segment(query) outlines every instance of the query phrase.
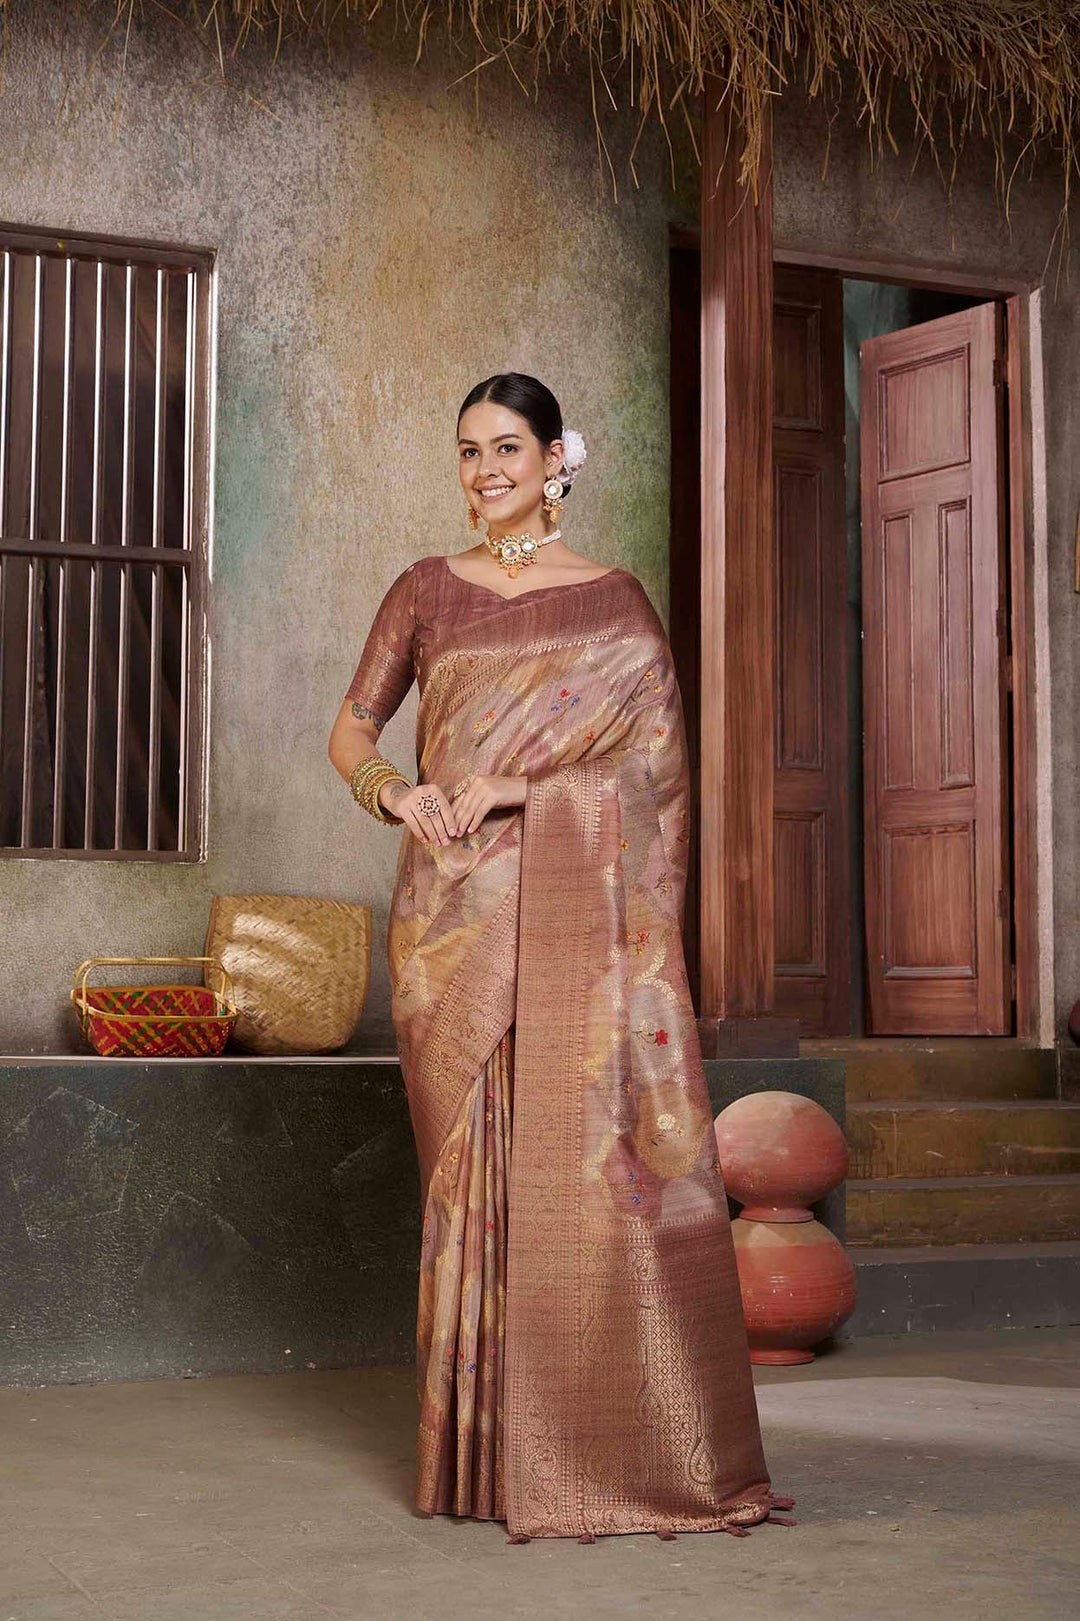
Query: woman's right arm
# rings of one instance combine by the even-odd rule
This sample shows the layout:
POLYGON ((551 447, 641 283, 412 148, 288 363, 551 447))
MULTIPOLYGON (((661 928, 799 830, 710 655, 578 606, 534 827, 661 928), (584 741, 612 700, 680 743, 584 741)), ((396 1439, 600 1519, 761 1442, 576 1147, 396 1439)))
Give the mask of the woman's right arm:
MULTIPOLYGON (((423 843, 446 845, 457 831, 452 807, 437 787, 415 786, 403 779, 391 779, 381 785, 376 798, 385 812, 399 818, 423 843), (419 811, 418 802, 422 795, 434 791, 440 802, 440 813, 430 818, 419 811)), ((346 697, 339 710, 330 735, 328 753, 331 763, 347 783, 356 765, 379 753, 378 736, 382 722, 359 701, 346 697)))
MULTIPOLYGON (((356 765, 380 752, 379 733, 401 704, 414 679, 414 641, 416 630, 416 568, 409 564, 393 581, 373 618, 358 665, 335 720, 327 749, 333 766, 347 782, 356 765)), ((457 831, 453 809, 437 784, 415 786, 400 779, 381 784, 377 800, 386 813, 400 818, 414 836, 426 844, 447 844, 457 831), (434 794, 439 809, 429 817, 417 807, 424 794, 434 794)))
MULTIPOLYGON (((358 701, 346 698, 342 703, 330 734, 328 753, 331 763, 347 783, 356 765, 379 753, 378 734, 382 723, 358 701)), ((377 798, 383 809, 397 815, 395 800, 405 793, 410 785, 405 780, 393 780, 380 786, 377 798)))

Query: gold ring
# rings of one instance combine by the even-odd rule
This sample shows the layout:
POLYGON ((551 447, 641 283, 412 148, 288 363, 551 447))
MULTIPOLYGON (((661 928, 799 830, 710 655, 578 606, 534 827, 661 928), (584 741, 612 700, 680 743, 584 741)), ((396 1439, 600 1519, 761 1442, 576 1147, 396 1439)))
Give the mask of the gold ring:
POLYGON ((451 802, 465 791, 472 779, 468 775, 457 784, 449 797, 451 802))
POLYGON ((436 796, 432 794, 428 794, 421 797, 417 803, 417 808, 425 815, 429 817, 433 816, 439 809, 439 802, 436 796))

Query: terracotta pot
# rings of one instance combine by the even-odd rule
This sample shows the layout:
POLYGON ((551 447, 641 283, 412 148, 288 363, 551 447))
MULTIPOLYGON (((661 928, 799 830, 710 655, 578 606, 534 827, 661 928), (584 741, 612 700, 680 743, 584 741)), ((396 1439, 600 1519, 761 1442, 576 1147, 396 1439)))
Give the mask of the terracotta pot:
POLYGON ((849 1154, 842 1130, 818 1103, 791 1092, 767 1091, 745 1095, 728 1106, 716 1117, 715 1129, 725 1190, 746 1207, 740 1213, 740 1219, 776 1222, 806 1222, 813 1219, 809 1206, 845 1179, 849 1154))
POLYGON ((752 1363, 769 1365, 803 1363, 813 1360, 812 1347, 822 1341, 852 1314, 856 1297, 854 1270, 849 1257, 834 1235, 816 1221, 794 1224, 747 1221, 740 1218, 731 1224, 752 1363))

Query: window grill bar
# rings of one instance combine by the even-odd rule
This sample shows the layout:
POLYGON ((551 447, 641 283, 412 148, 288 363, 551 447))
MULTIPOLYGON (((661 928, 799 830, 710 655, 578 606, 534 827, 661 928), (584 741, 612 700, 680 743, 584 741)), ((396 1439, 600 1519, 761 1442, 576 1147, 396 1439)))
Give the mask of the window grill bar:
POLYGON ((189 702, 191 603, 189 574, 185 570, 181 584, 180 666, 179 761, 178 816, 178 849, 183 850, 187 844, 188 808, 189 736, 188 718, 189 702))
POLYGON ((131 565, 125 562, 120 567, 119 620, 117 686, 115 801, 114 814, 114 849, 122 849, 123 845, 127 792, 129 712, 130 596, 131 585, 130 572, 131 565))
POLYGON ((42 290, 44 261, 41 255, 36 255, 34 277, 34 309, 32 355, 29 493, 29 514, 28 529, 31 537, 36 537, 38 522, 38 496, 40 437, 40 381, 42 352, 42 290))
POLYGON ((151 545, 158 548, 162 543, 163 513, 162 489, 163 483, 163 452, 165 357, 167 338, 166 273, 159 265, 156 276, 155 345, 154 406, 151 545))
MULTIPOLYGON (((94 849, 96 765, 101 623, 101 571, 95 560, 90 567, 90 582, 86 670, 86 705, 83 849, 94 849)), ((101 516, 106 322, 106 264, 100 259, 96 263, 94 322, 94 387, 92 443, 90 543, 71 547, 71 555, 94 554, 99 550, 101 516)))
MULTIPOLYGON (((131 575, 129 563, 121 567, 119 606, 116 729, 116 762, 114 824, 114 849, 123 848, 128 779, 130 624, 131 575)), ((131 503, 133 468, 133 398, 132 377, 134 357, 135 266, 129 262, 125 268, 124 399, 121 511, 121 545, 126 548, 130 544, 131 503)))
POLYGON ((53 760, 52 840, 55 848, 63 848, 65 779, 67 758, 66 739, 68 563, 62 559, 58 564, 59 582, 57 608, 56 676, 53 760))
POLYGON ((126 267, 125 288, 124 379, 124 407, 121 509, 121 544, 127 545, 130 540, 132 465, 133 416, 132 377, 134 353, 134 312, 135 268, 129 263, 126 267))
POLYGON ((72 542, 65 544, 42 541, 20 536, 0 540, 0 555, 15 555, 39 557, 52 557, 125 562, 129 561, 159 563, 163 566, 173 565, 192 566, 194 553, 176 548, 156 548, 136 546, 117 546, 72 542))
POLYGON ((94 337, 94 380, 93 435, 91 481, 91 513, 90 542, 95 545, 99 542, 100 531, 103 436, 106 268, 104 262, 99 260, 96 269, 94 337))
POLYGON ((74 260, 68 259, 65 263, 64 307, 64 342, 62 408, 60 488, 59 539, 63 543, 68 539, 70 516, 70 459, 74 299, 74 260))
MULTIPOLYGON (((2 651, 2 643, 7 624, 9 584, 9 571, 4 556, 0 554, 0 651, 2 651)), ((4 754, 5 676, 5 660, 0 655, 0 785, 2 785, 2 777, 4 754)))
POLYGON ((94 847, 94 824, 97 727, 97 697, 100 637, 100 565, 95 561, 90 564, 90 587, 87 665, 87 701, 85 747, 84 817, 83 846, 87 850, 94 847))
POLYGON ((40 570, 42 565, 34 558, 28 563, 27 592, 25 683, 23 712, 21 818, 20 843, 27 846, 33 842, 31 834, 33 776, 33 713, 36 670, 36 630, 40 600, 40 570))
MULTIPOLYGON (((26 601, 26 643, 22 749, 21 822, 20 842, 25 845, 32 843, 31 828, 34 772, 33 727, 36 669, 37 629, 41 595, 41 564, 32 559, 28 565, 26 601)), ((40 385, 42 338, 42 291, 44 260, 39 253, 34 258, 34 304, 31 373, 29 500, 28 526, 31 539, 35 537, 38 523, 38 508, 40 385)))
POLYGON ((0 537, 5 533, 8 480, 8 433, 10 377, 12 269, 12 254, 5 250, 2 256, 2 298, 0 302, 0 537))
MULTIPOLYGON (((194 413, 196 385, 198 290, 196 275, 189 271, 186 278, 187 294, 184 392, 183 497, 181 540, 185 555, 191 555, 193 527, 194 455, 194 413)), ((190 745, 191 631, 192 611, 190 574, 186 569, 182 579, 180 642, 179 780, 178 791, 178 849, 187 848, 190 798, 190 745)))
POLYGON ((183 549, 190 550, 192 542, 194 444, 194 414, 196 365, 197 286, 194 272, 187 275, 187 306, 185 364, 183 473, 183 515, 181 536, 183 549))
MULTIPOLYGON (((145 257, 152 256, 153 262, 189 270, 194 259, 208 270, 212 267, 213 250, 155 241, 150 243, 138 238, 114 237, 104 242, 95 234, 69 230, 42 230, 29 227, 16 227, 18 245, 24 253, 37 251, 56 253, 58 236, 63 236, 67 251, 75 257, 86 258, 98 256, 106 263, 127 264, 134 254, 145 257)), ((11 231, 4 231, 5 236, 11 237, 11 231)))
POLYGON ((23 846, 3 847, 2 854, 5 859, 39 860, 50 859, 69 859, 74 855, 83 860, 95 860, 105 862, 121 862, 186 863, 191 859, 187 852, 168 850, 149 852, 137 848, 115 850, 110 846, 85 850, 56 851, 51 844, 43 847, 23 846))
MULTIPOLYGON (((0 537, 4 535, 5 523, 7 483, 9 392, 11 334, 11 277, 12 255, 5 249, 2 254, 2 282, 0 286, 0 537)), ((0 555, 0 641, 7 623, 9 570, 4 566, 4 558, 0 555)), ((6 662, 0 656, 0 770, 3 758, 3 725, 5 710, 4 670, 6 662)))
MULTIPOLYGON (((66 761, 67 647, 68 559, 61 559, 58 566, 59 580, 57 611, 53 793, 52 838, 54 849, 64 847, 64 816, 66 761)), ((59 541, 67 541, 70 506, 69 497, 73 323, 74 279, 74 262, 70 258, 65 262, 64 311, 64 364, 62 410, 59 541)))
POLYGON ((151 623, 148 776, 147 791, 147 849, 152 851, 158 848, 161 736, 161 671, 162 649, 161 600, 162 575, 160 565, 155 565, 152 572, 151 589, 151 623))
MULTIPOLYGON (((162 576, 160 566, 154 565, 151 581, 151 606, 149 732, 147 798, 147 849, 156 851, 158 843, 161 743, 161 676, 162 646, 161 605, 162 576)), ((154 408, 151 542, 154 549, 162 546, 163 508, 162 500, 165 351, 167 339, 166 272, 158 265, 156 276, 154 408)))

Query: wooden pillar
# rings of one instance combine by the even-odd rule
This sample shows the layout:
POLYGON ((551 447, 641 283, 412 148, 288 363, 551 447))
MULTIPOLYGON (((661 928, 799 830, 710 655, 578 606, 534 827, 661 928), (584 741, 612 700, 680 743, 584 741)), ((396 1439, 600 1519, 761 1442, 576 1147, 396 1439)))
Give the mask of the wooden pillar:
POLYGON ((705 1056, 785 1055, 798 1052, 798 1023, 773 1017, 774 957, 773 796, 775 658, 773 495, 773 261, 771 140, 764 143, 756 197, 737 180, 741 135, 715 81, 706 87, 701 223, 701 457, 700 918, 700 1028, 705 1056))

